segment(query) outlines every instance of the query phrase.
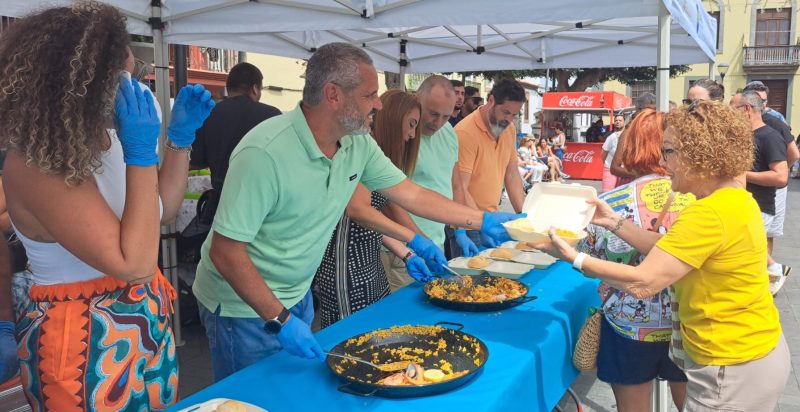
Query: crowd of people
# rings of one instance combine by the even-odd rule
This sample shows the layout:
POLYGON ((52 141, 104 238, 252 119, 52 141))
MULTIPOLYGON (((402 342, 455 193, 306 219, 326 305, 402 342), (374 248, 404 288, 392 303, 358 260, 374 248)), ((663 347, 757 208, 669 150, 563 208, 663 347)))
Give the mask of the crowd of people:
MULTIPOLYGON (((0 229, 16 236, 28 259, 12 287, 13 246, 0 244, 0 383, 19 373, 26 396, 33 410, 160 410, 178 401, 178 362, 170 320, 175 292, 157 268, 160 225, 173 222, 185 191, 189 168, 211 168, 212 187, 201 217, 211 228, 200 251, 193 291, 211 352, 212 371, 215 382, 280 351, 311 360, 326 359, 310 325, 315 316, 324 328, 414 282, 426 282, 442 272, 449 258, 474 255, 509 239, 502 223, 525 216, 521 210, 527 187, 542 180, 562 181, 566 136, 559 125, 551 138, 524 138, 517 147, 515 120, 526 100, 524 88, 514 79, 497 80, 484 102, 478 90, 436 74, 425 79, 414 94, 392 89, 380 95, 377 72, 370 56, 346 42, 320 46, 307 63, 302 100, 286 114, 260 102, 263 76, 255 66, 243 62, 232 68, 226 84, 228 97, 217 104, 200 84, 178 90, 161 148, 161 115, 151 90, 130 76, 135 67, 123 16, 113 7, 88 2, 42 10, 13 24, 0 38, 0 124, 7 153, 0 195, 0 229), (498 211, 504 190, 515 213, 498 211)), ((570 263, 587 276, 601 279, 603 319, 597 378, 611 384, 620 412, 646 410, 654 378, 668 379, 679 410, 766 410, 775 405, 789 376, 790 356, 772 297, 792 269, 771 259, 773 239, 782 235, 789 166, 800 157, 785 121, 766 105, 769 89, 755 81, 724 104, 724 88, 712 80, 700 80, 691 87, 683 106, 657 113, 653 94, 640 96, 632 119, 615 115, 611 134, 600 120, 591 127, 591 140, 603 141, 603 195, 590 201, 597 207, 586 239, 573 249, 551 229, 551 243, 532 246, 570 263)))

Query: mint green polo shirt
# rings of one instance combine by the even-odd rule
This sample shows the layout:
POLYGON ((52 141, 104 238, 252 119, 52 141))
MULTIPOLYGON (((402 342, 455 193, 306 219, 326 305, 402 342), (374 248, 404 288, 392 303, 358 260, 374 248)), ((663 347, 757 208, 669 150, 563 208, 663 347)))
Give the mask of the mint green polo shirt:
POLYGON ((212 312, 221 306, 221 316, 248 318, 257 317, 256 312, 242 300, 219 273, 208 256, 213 232, 247 244, 247 253, 266 283, 285 307, 290 308, 302 299, 308 291, 333 231, 358 183, 362 182, 372 191, 395 186, 407 177, 385 156, 370 135, 351 135, 339 139, 340 147, 331 160, 320 151, 299 105, 293 111, 271 118, 259 124, 246 135, 233 151, 221 198, 210 233, 203 245, 193 290, 197 300, 212 312))
MULTIPOLYGON (((443 195, 449 199, 453 199, 452 182, 453 169, 458 160, 458 139, 452 126, 447 121, 437 132, 430 136, 420 136, 420 146, 416 165, 411 179, 414 183, 443 195)), ((416 216, 412 214, 412 218, 425 235, 442 249, 445 240, 444 229, 444 224, 416 216)))

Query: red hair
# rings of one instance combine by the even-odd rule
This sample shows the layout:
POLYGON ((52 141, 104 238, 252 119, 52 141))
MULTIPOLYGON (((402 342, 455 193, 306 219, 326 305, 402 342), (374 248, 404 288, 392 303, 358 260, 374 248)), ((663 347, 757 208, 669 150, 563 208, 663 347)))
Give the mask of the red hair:
POLYGON ((637 113, 634 119, 624 130, 622 142, 622 153, 621 157, 624 168, 633 172, 639 176, 655 173, 665 175, 667 170, 660 164, 662 155, 661 146, 663 139, 663 125, 665 114, 651 109, 645 109, 637 113))

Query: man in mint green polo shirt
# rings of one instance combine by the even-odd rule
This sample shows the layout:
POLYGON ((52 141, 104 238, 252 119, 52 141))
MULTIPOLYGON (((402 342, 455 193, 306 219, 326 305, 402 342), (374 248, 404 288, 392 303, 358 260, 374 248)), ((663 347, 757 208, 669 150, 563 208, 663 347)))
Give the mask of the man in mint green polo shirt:
MULTIPOLYGON (((308 62, 302 102, 293 111, 268 119, 251 130, 233 152, 211 233, 203 245, 193 290, 198 300, 201 319, 209 339, 215 380, 219 380, 283 348, 293 355, 310 359, 324 360, 324 354, 310 330, 313 313, 310 285, 335 226, 359 182, 415 213, 452 224, 480 230, 496 237, 508 236, 500 223, 519 216, 508 214, 488 214, 457 204, 412 183, 396 168, 367 133, 374 113, 381 108, 376 71, 369 56, 360 49, 345 43, 332 43, 319 48, 308 62)), ((386 227, 387 218, 379 213, 374 227, 386 227)), ((432 242, 417 235, 414 239, 418 243, 432 242)))
MULTIPOLYGON (((460 174, 457 166, 459 149, 457 136, 449 121, 457 99, 453 83, 442 75, 431 75, 420 84, 416 94, 421 106, 420 126, 420 145, 415 169, 411 179, 414 183, 436 192, 449 199, 464 203, 463 188, 460 182, 460 174)), ((392 292, 413 282, 405 272, 405 266, 401 260, 390 253, 384 252, 383 260, 392 292)), ((413 221, 425 235, 431 239, 440 249, 445 250, 445 224, 411 214, 413 221)), ((399 212, 393 215, 403 217, 399 212)))

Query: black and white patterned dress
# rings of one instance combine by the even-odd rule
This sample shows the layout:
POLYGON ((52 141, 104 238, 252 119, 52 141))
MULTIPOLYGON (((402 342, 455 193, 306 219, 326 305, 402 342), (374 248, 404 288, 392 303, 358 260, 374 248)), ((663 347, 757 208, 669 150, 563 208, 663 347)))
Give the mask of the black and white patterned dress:
MULTIPOLYGON (((323 328, 366 307, 388 295, 390 291, 387 277, 380 259, 380 250, 383 238, 380 233, 367 229, 352 221, 344 214, 338 224, 327 247, 321 263, 316 273, 312 288, 318 301, 319 309, 318 315, 323 328)), ((372 192, 371 206, 379 210, 387 206, 388 200, 378 192, 372 192)))

